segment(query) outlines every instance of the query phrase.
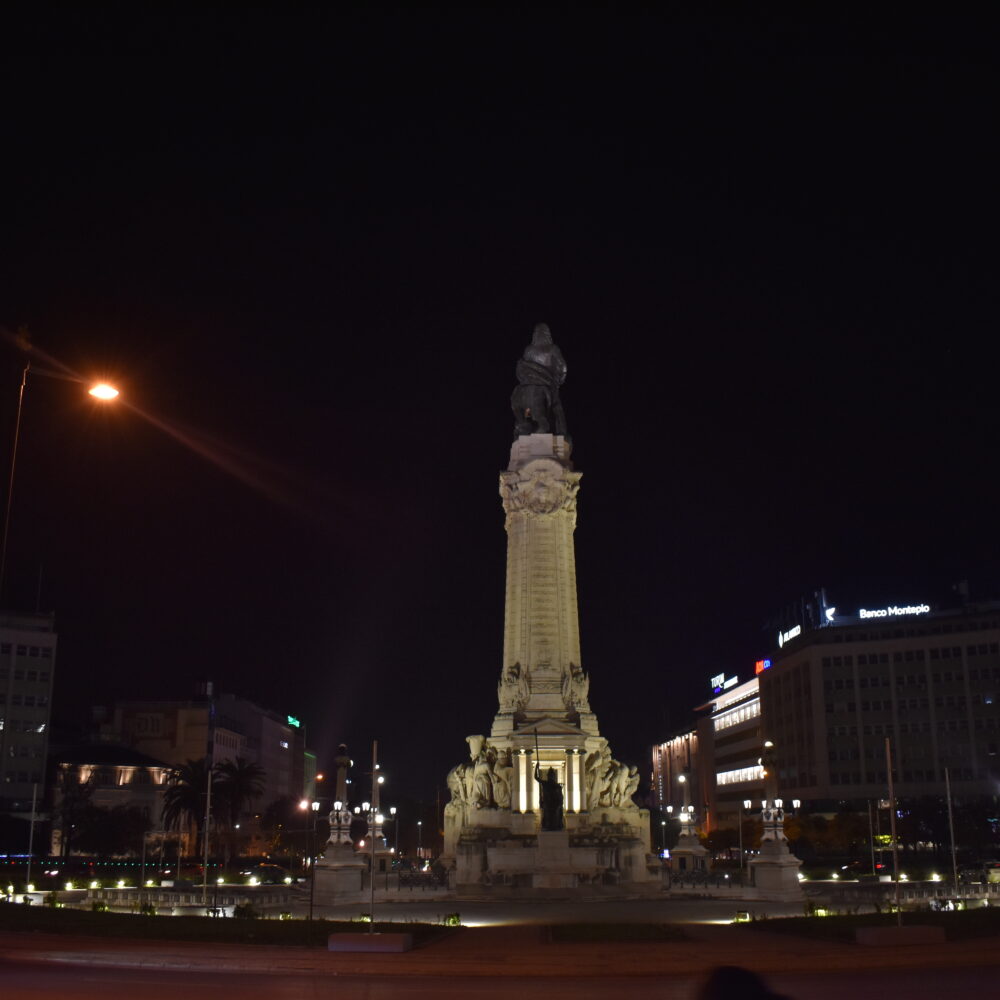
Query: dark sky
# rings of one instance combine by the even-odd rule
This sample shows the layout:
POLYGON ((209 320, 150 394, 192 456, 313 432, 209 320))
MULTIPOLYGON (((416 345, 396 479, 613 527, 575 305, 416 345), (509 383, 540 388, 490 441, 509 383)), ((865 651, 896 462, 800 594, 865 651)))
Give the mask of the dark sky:
MULTIPOLYGON (((974 597, 998 597, 996 26, 972 19, 685 19, 618 13, 251 12, 159 13, 112 6, 71 10, 9 7, 0 22, 3 199, 0 324, 28 328, 37 347, 77 373, 114 376, 128 404, 100 410, 71 383, 34 377, 25 401, 5 600, 32 610, 41 566, 41 608, 57 612, 60 642, 56 716, 68 722, 113 697, 186 697, 201 679, 301 717, 322 760, 343 739, 360 758, 373 737, 398 788, 430 798, 474 732, 489 731, 501 662, 505 543, 496 476, 508 459, 514 365, 536 321, 548 321, 570 365, 564 399, 582 480, 576 538, 584 663, 602 730, 621 759, 645 762, 646 747, 686 721, 716 672, 747 674, 770 646, 769 620, 820 585, 842 609, 892 600, 948 604, 951 584, 967 577, 974 597)), ((0 432, 11 441, 21 357, 9 342, 0 348, 0 432)))

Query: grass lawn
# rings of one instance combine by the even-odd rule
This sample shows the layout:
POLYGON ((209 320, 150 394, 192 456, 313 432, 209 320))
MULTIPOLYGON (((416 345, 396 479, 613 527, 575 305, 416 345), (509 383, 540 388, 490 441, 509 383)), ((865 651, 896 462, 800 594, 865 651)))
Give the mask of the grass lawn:
MULTIPOLYGON (((291 920, 215 918, 195 916, 148 916, 103 912, 92 912, 65 908, 9 903, 0 905, 0 931, 46 932, 128 938, 301 946, 305 945, 326 947, 328 934, 335 932, 367 933, 371 925, 366 923, 314 920, 311 925, 304 919, 291 920)), ((430 924, 390 923, 375 922, 375 932, 412 932, 416 946, 445 934, 461 932, 461 928, 453 928, 430 924)))

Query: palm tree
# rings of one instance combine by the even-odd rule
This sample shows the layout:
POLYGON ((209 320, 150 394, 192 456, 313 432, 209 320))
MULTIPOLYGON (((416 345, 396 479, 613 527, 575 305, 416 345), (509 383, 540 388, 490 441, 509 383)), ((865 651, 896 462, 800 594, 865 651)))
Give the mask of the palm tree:
MULTIPOLYGON (((196 828, 197 838, 200 842, 205 820, 208 773, 207 760, 204 758, 196 760, 189 760, 174 770, 169 779, 169 786, 165 792, 162 813, 164 828, 176 829, 185 823, 193 824, 196 828)), ((212 797, 215 802, 219 783, 217 771, 213 768, 212 779, 212 797)))
POLYGON ((67 857, 72 847, 76 827, 90 806, 91 797, 96 786, 96 771, 91 771, 86 780, 81 780, 79 765, 71 765, 59 770, 57 785, 58 792, 57 805, 54 810, 58 816, 61 833, 60 852, 61 857, 67 857))
POLYGON ((241 815, 264 790, 265 771, 256 763, 238 756, 234 759, 228 759, 216 765, 215 771, 218 776, 219 816, 231 828, 235 827, 241 815))
POLYGON ((265 771, 256 763, 238 756, 234 759, 228 759, 216 765, 215 770, 218 780, 218 810, 212 810, 216 820, 228 828, 228 834, 224 839, 225 866, 228 867, 231 854, 238 839, 239 819, 252 801, 260 796, 264 788, 265 771))

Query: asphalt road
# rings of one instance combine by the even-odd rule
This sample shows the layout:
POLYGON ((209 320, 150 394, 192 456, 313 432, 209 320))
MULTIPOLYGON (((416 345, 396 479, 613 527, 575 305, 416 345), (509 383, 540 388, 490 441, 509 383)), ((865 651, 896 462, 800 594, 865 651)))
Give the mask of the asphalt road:
MULTIPOLYGON (((375 904, 375 920, 438 922, 445 913, 458 912, 465 926, 484 926, 502 924, 555 924, 573 922, 641 923, 656 922, 731 922, 738 910, 751 910, 757 914, 773 917, 803 915, 803 901, 784 903, 692 898, 678 898, 630 900, 482 901, 457 900, 453 898, 423 900, 417 895, 412 901, 375 904)), ((315 908, 315 916, 333 919, 354 919, 361 911, 368 912, 370 906, 353 903, 315 908)))
MULTIPOLYGON (((314 1000, 330 998, 337 1000, 431 1000, 469 997, 528 1000, 605 1000, 609 997, 651 1000, 694 1000, 699 981, 694 978, 611 977, 593 980, 570 977, 535 979, 521 978, 483 979, 432 977, 397 978, 298 975, 290 976, 182 972, 0 963, 0 995, 6 1000, 37 1000, 42 997, 63 1000, 117 1000, 122 997, 131 1000, 265 1000, 314 1000)), ((893 993, 911 1000, 938 1000, 942 995, 996 996, 997 968, 981 968, 776 975, 769 978, 769 986, 792 1000, 882 1000, 893 993)))

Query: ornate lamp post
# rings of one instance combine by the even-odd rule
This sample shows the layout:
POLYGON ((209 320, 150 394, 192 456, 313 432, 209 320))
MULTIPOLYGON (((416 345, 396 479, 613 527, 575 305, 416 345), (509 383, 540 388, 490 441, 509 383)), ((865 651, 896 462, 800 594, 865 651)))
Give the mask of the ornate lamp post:
MULTIPOLYGON (((784 828, 785 802, 778 794, 777 773, 774 744, 768 739, 764 744, 759 763, 764 784, 764 796, 761 801, 761 819, 763 824, 760 853, 751 863, 754 885, 774 895, 776 899, 801 899, 801 888, 798 884, 800 861, 790 853, 784 828)), ((792 807, 798 809, 799 801, 793 800, 792 807)))

